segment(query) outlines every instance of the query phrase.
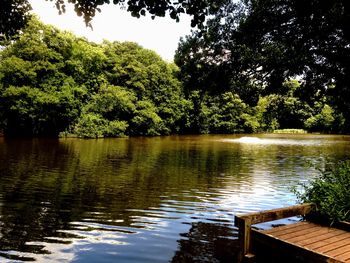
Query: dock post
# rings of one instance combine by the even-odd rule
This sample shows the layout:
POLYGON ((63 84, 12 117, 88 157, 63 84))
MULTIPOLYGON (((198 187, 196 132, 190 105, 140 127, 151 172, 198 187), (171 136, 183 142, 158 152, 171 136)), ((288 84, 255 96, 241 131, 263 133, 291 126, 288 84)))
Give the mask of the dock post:
POLYGON ((240 215, 235 216, 235 226, 239 228, 238 232, 240 251, 239 250, 238 261, 239 263, 244 262, 255 262, 255 256, 252 252, 251 235, 251 225, 280 219, 294 216, 299 215, 305 215, 309 213, 316 208, 314 204, 305 203, 305 204, 298 205, 282 208, 267 210, 259 212, 252 213, 240 215))
POLYGON ((239 244, 240 250, 238 256, 238 261, 239 263, 243 262, 246 263, 250 262, 254 262, 255 257, 254 256, 251 252, 251 219, 249 218, 244 218, 235 217, 235 224, 239 229, 238 236, 239 240, 239 244))

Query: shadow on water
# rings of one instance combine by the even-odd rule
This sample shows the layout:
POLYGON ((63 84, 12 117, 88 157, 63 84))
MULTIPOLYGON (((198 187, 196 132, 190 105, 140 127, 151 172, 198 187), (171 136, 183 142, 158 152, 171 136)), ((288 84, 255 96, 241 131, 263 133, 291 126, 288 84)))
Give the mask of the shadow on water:
POLYGON ((171 261, 172 263, 205 262, 211 263, 220 262, 226 263, 227 262, 236 262, 239 249, 238 248, 237 232, 231 228, 223 225, 198 222, 192 224, 189 232, 181 234, 182 239, 178 240, 179 248, 175 253, 175 255, 171 261))
MULTIPOLYGON (((150 228, 157 224, 160 217, 165 222, 173 218, 180 219, 184 214, 193 212, 197 198, 194 194, 183 195, 187 190, 196 189, 201 192, 206 192, 213 184, 220 188, 222 184, 211 174, 219 168, 215 160, 217 154, 210 149, 205 152, 197 151, 196 146, 176 151, 156 140, 154 146, 150 145, 147 139, 134 140, 119 140, 117 144, 106 141, 81 141, 33 140, 7 140, 1 147, 1 222, 0 250, 3 257, 25 261, 40 259, 55 252, 50 244, 72 245, 77 240, 91 239, 88 232, 100 231, 109 232, 108 225, 120 227, 115 231, 125 236, 137 234, 150 239, 150 233, 139 230, 150 228), (163 200, 167 200, 173 212, 162 208, 163 200), (197 169, 194 176, 189 167, 197 169)), ((142 240, 133 239, 128 254, 137 246, 141 246, 142 240)), ((73 255, 75 259, 86 260, 83 255, 73 255)), ((175 242, 177 232, 173 233, 175 242)))
POLYGON ((79 140, 75 139, 59 140, 13 140, 0 138, 0 260, 18 261, 105 262, 234 262, 237 245, 237 231, 233 224, 234 214, 293 204, 295 200, 289 188, 299 182, 308 180, 316 172, 307 165, 308 160, 321 163, 327 158, 337 159, 346 156, 350 149, 348 140, 338 144, 326 143, 316 147, 308 145, 257 145, 233 143, 214 136, 171 136, 167 137, 99 140, 79 140))

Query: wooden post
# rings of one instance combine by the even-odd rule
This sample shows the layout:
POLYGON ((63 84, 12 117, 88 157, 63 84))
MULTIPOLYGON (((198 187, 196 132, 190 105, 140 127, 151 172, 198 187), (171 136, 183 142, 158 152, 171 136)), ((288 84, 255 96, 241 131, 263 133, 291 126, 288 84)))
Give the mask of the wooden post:
POLYGON ((254 258, 254 256, 251 252, 251 220, 252 219, 248 218, 243 219, 238 217, 235 217, 235 224, 239 229, 238 238, 239 236, 239 245, 240 249, 238 257, 238 262, 252 262, 254 258))
POLYGON ((240 230, 238 235, 239 239, 240 251, 238 257, 238 262, 254 262, 255 258, 252 253, 251 244, 251 225, 252 225, 264 222, 271 221, 294 216, 299 215, 305 215, 314 209, 314 204, 300 204, 302 205, 297 205, 283 208, 268 210, 260 212, 247 214, 238 216, 235 216, 235 225, 240 230))

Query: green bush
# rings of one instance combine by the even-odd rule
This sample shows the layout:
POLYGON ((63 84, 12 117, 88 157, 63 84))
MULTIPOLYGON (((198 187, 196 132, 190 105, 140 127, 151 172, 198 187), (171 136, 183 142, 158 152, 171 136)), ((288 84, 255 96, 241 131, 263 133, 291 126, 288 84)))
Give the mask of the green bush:
POLYGON ((128 127, 128 125, 126 121, 113 120, 115 121, 109 121, 108 125, 106 125, 104 133, 104 137, 123 137, 125 136, 125 132, 128 127))
POLYGON ((340 221, 350 221, 350 160, 345 161, 341 161, 335 164, 327 165, 325 169, 321 171, 319 176, 308 185, 303 185, 303 192, 297 193, 298 198, 301 202, 314 203, 316 206, 316 211, 311 215, 311 219, 319 221, 325 221, 328 223, 332 223, 340 221))
POLYGON ((109 121, 105 119, 100 115, 91 113, 86 113, 88 114, 83 114, 74 128, 73 133, 79 137, 86 138, 114 137, 121 137, 125 136, 125 132, 128 127, 127 122, 123 121, 113 120, 115 121, 109 121))
POLYGON ((274 133, 290 134, 306 134, 307 132, 306 130, 300 129, 277 129, 272 132, 274 133))
POLYGON ((132 135, 138 135, 153 136, 160 135, 163 127, 162 119, 158 115, 156 106, 149 101, 138 101, 136 107, 136 111, 135 109, 134 116, 130 122, 130 130, 132 135))

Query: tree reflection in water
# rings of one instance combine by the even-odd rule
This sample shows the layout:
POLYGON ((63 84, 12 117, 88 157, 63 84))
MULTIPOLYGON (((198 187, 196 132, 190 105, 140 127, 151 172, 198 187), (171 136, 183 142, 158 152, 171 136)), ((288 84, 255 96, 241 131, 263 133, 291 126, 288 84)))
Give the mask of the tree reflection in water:
POLYGON ((9 140, 0 138, 0 262, 26 261, 51 262, 121 262, 125 263, 186 262, 234 262, 237 251, 237 230, 233 226, 234 214, 288 205, 294 200, 289 187, 306 180, 316 173, 307 164, 310 160, 321 165, 326 158, 340 159, 348 155, 350 148, 350 137, 322 136, 305 137, 301 142, 276 139, 278 143, 257 145, 232 142, 232 135, 227 142, 223 136, 170 136, 155 138, 133 138, 94 140, 65 139, 61 140, 40 139, 28 140, 9 140))
POLYGON ((238 250, 237 232, 225 225, 219 224, 201 222, 191 223, 191 227, 188 233, 182 233, 181 235, 183 238, 178 241, 179 245, 179 248, 176 252, 171 262, 173 263, 190 262, 208 262, 212 263, 219 262, 235 262, 238 250))

